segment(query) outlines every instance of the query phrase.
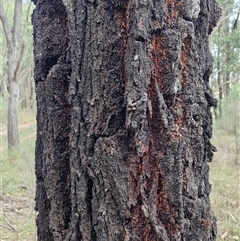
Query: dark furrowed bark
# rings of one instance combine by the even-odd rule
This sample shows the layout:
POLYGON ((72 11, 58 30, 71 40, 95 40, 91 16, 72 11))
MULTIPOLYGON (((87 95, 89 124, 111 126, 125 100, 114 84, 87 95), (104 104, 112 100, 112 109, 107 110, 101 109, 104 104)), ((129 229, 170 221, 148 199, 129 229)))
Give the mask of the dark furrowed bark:
POLYGON ((65 8, 61 1, 37 1, 33 16, 34 32, 35 77, 37 100, 37 131, 36 154, 36 175, 37 179, 36 196, 36 209, 38 212, 37 220, 38 232, 38 240, 64 240, 70 219, 71 206, 70 189, 69 139, 70 125, 70 113, 71 109, 68 103, 68 79, 70 75, 70 71, 69 54, 67 49, 68 45, 68 39, 67 18, 65 8))
MULTIPOLYGON (((214 1, 88 1, 83 0, 75 2, 64 0, 67 13, 70 42, 60 42, 58 46, 62 46, 60 54, 65 56, 68 44, 71 50, 71 77, 69 85, 69 101, 72 106, 65 113, 66 117, 57 117, 65 125, 72 124, 63 134, 67 139, 71 128, 69 147, 65 144, 66 160, 70 159, 70 167, 66 164, 66 172, 60 170, 60 166, 44 165, 45 152, 42 160, 38 159, 42 155, 37 153, 37 173, 46 193, 45 200, 52 201, 52 206, 45 204, 48 214, 44 217, 50 220, 49 240, 89 240, 93 241, 120 240, 148 241, 163 240, 216 240, 216 221, 211 209, 209 198, 210 186, 208 179, 208 162, 212 160, 213 147, 210 142, 211 134, 211 118, 210 107, 216 103, 212 96, 208 81, 212 66, 212 60, 208 48, 208 35, 216 24, 220 11, 214 1), (52 211, 61 195, 69 194, 69 190, 66 186, 66 194, 60 193, 42 172, 52 173, 53 169, 58 180, 66 180, 70 171, 71 184, 70 197, 56 207, 61 208, 64 202, 66 221, 61 227, 56 220, 59 216, 52 211), (57 235, 60 227, 64 230, 61 239, 57 235)), ((40 83, 35 75, 38 86, 45 84, 45 97, 51 98, 53 78, 46 78, 40 83)), ((43 150, 56 141, 52 138, 48 139, 38 136, 39 149, 43 150)), ((47 122, 39 122, 39 128, 45 128, 56 121, 57 112, 53 112, 50 119, 45 113, 47 122)), ((46 73, 46 58, 40 64, 36 66, 36 73, 46 73)), ((47 106, 46 98, 39 97, 39 109, 47 106)), ((52 60, 59 55, 57 48, 54 55, 50 56, 52 60)), ((64 29, 64 19, 58 23, 64 29)), ((40 9, 36 9, 35 14, 41 15, 40 9)), ((66 65, 61 61, 60 70, 66 65)), ((35 46, 35 55, 40 51, 35 46)), ((58 1, 53 1, 50 5, 54 6, 58 1)), ((51 159, 55 164, 56 157, 51 159)), ((70 73, 67 67, 66 75, 70 73)), ((41 193, 40 188, 37 197, 41 193)))

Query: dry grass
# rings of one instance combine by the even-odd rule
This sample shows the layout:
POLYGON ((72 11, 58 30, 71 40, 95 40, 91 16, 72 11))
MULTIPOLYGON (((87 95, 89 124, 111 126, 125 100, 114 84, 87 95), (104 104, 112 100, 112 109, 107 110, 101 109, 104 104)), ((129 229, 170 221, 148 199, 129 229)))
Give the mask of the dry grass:
MULTIPOLYGON (((1 168, 0 183, 0 204, 1 208, 0 223, 0 240, 5 241, 15 241, 19 240, 24 241, 32 241, 36 240, 35 215, 34 207, 35 185, 34 162, 35 131, 36 130, 35 123, 35 115, 32 111, 22 110, 19 117, 20 121, 19 136, 20 134, 20 147, 18 152, 14 151, 8 154, 7 145, 6 120, 6 111, 3 110, 1 118, 1 129, 0 133, 1 143, 0 170, 1 168)), ((6 107, 5 103, 1 103, 1 108, 6 107)))
POLYGON ((222 240, 229 241, 240 240, 240 166, 235 164, 235 140, 234 136, 229 134, 223 129, 215 129, 213 139, 212 141, 219 151, 215 153, 214 161, 210 165, 211 170, 210 173, 210 181, 212 185, 211 199, 212 207, 217 217, 218 223, 218 241, 222 240))

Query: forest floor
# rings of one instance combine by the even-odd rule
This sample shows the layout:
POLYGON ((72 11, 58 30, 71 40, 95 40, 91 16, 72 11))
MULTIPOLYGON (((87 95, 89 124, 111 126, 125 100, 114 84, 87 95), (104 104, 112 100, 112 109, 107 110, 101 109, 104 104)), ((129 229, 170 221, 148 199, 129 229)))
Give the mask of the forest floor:
POLYGON ((212 141, 213 145, 218 149, 214 156, 212 163, 210 163, 210 182, 212 186, 210 197, 211 199, 212 208, 217 219, 218 231, 218 236, 217 241, 223 240, 228 241, 240 240, 240 157, 236 155, 236 141, 234 135, 221 128, 216 128, 215 126, 212 141), (238 158, 238 163, 236 161, 238 158))
MULTIPOLYGON (((19 127, 20 135, 20 147, 19 152, 14 152, 8 153, 7 146, 6 118, 1 118, 0 128, 1 152, 0 161, 1 175, 0 206, 1 210, 0 223, 0 241, 32 241, 36 240, 36 231, 35 222, 36 214, 34 210, 35 183, 34 164, 34 152, 36 127, 35 118, 35 112, 25 110, 20 112, 20 123, 19 127)), ((218 236, 217 241, 223 240, 228 241, 240 240, 240 172, 240 166, 235 164, 235 155, 234 136, 221 129, 215 128, 214 135, 212 141, 219 151, 215 154, 213 162, 210 165, 210 183, 212 184, 211 201, 213 210, 218 220, 218 236)))
POLYGON ((0 188, 0 208, 1 212, 0 219, 0 241, 15 241, 19 240, 24 241, 32 241, 36 240, 35 214, 34 207, 35 185, 34 162, 34 151, 36 131, 35 113, 33 111, 21 110, 19 118, 19 134, 20 144, 18 152, 14 151, 8 152, 7 145, 6 112, 1 111, 0 134, 0 167, 1 171, 0 188))

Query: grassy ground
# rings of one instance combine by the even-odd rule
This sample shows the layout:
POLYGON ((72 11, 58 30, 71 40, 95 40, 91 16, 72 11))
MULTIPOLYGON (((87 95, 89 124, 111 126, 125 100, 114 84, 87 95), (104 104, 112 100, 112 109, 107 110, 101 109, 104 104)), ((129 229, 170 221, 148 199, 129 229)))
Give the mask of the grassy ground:
POLYGON ((218 221, 218 240, 224 240, 229 241, 240 240, 240 165, 235 165, 235 140, 233 136, 228 134, 224 129, 219 129, 215 128, 212 142, 216 146, 218 150, 215 154, 213 162, 210 165, 210 183, 212 184, 211 201, 214 212, 217 217, 218 221))
POLYGON ((0 205, 1 209, 0 222, 0 241, 14 241, 18 240, 25 241, 32 241, 36 240, 35 235, 36 232, 35 223, 34 198, 35 194, 34 153, 35 137, 36 126, 35 121, 35 114, 31 111, 21 110, 19 118, 20 126, 19 124, 20 145, 19 152, 13 151, 8 154, 7 145, 7 139, 6 120, 7 112, 6 103, 1 100, 0 107, 1 114, 0 131, 0 142, 1 146, 0 165, 1 170, 0 173, 0 205))
MULTIPOLYGON (((1 183, 0 204, 1 208, 0 225, 0 241, 32 241, 36 240, 35 216, 34 207, 35 178, 34 173, 34 156, 35 134, 35 113, 30 111, 22 110, 20 113, 20 151, 8 154, 7 148, 6 121, 6 103, 0 103, 1 118, 0 127, 1 146, 2 152, 0 157, 1 179, 1 183)), ((215 128, 213 140, 213 144, 217 147, 218 151, 215 155, 214 160, 210 165, 211 169, 210 176, 210 181, 212 185, 211 200, 213 209, 218 221, 218 236, 217 240, 231 241, 240 240, 240 167, 234 164, 235 155, 234 154, 234 137, 221 128, 215 128)))

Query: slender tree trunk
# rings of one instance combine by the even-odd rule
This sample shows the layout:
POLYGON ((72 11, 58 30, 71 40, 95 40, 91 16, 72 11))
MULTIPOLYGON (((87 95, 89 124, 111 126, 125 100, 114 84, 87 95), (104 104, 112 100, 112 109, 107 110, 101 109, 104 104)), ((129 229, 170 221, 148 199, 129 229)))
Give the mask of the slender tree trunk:
POLYGON ((9 92, 8 111, 8 148, 10 149, 15 148, 13 149, 18 149, 19 142, 18 129, 18 117, 19 97, 19 85, 18 81, 10 81, 9 84, 9 92))
POLYGON ((86 1, 64 1, 64 6, 61 0, 35 0, 36 7, 33 15, 34 33, 35 78, 38 110, 37 121, 36 169, 37 183, 36 206, 37 211, 38 241, 72 241, 79 240, 104 241, 131 240, 135 241, 216 240, 216 221, 211 209, 209 198, 210 186, 208 179, 209 163, 212 159, 214 148, 210 143, 212 119, 210 107, 216 105, 209 86, 209 77, 212 67, 212 59, 208 47, 208 36, 220 15, 220 11, 215 1, 180 1, 86 1))
MULTIPOLYGON (((221 119, 222 115, 222 106, 223 92, 222 83, 221 79, 222 75, 220 64, 220 51, 221 53, 220 47, 220 43, 218 46, 218 50, 217 67, 217 80, 218 84, 219 98, 218 106, 219 112, 219 116, 221 119)), ((218 26, 218 36, 220 39, 220 32, 221 26, 218 26)))
POLYGON ((240 165, 240 107, 239 104, 236 108, 235 117, 235 134, 234 132, 235 136, 235 152, 236 154, 235 159, 235 163, 236 165, 240 165))
POLYGON ((11 149, 18 149, 19 144, 18 127, 18 115, 19 101, 19 97, 20 83, 18 77, 18 69, 20 64, 19 57, 19 44, 14 40, 13 40, 9 48, 8 55, 8 91, 9 95, 8 108, 8 148, 11 149))
POLYGON ((22 0, 15 0, 14 13, 14 19, 12 28, 9 27, 9 25, 6 14, 3 8, 3 2, 4 1, 0 0, 0 19, 2 23, 7 44, 8 52, 8 91, 9 95, 8 110, 8 148, 10 149, 15 148, 13 149, 18 149, 19 144, 18 129, 18 118, 19 96, 19 85, 20 85, 18 77, 18 72, 21 60, 20 49, 21 30, 22 8, 22 0))
POLYGON ((230 16, 231 12, 232 12, 230 7, 226 5, 225 8, 225 10, 223 12, 223 18, 224 20, 222 24, 222 37, 227 39, 227 40, 224 46, 222 47, 224 48, 222 53, 224 56, 224 61, 223 70, 224 68, 223 77, 223 84, 222 82, 223 89, 222 87, 224 98, 226 97, 227 98, 229 94, 230 88, 230 73, 229 69, 230 63, 230 44, 229 39, 228 41, 230 30, 229 26, 230 16))
MULTIPOLYGON (((228 98, 230 90, 230 70, 228 69, 230 66, 230 47, 231 49, 230 43, 228 40, 225 47, 225 58, 224 65, 228 66, 227 67, 226 71, 225 69, 224 77, 223 88, 224 92, 224 96, 227 98, 228 98)), ((227 30, 224 35, 227 36, 229 35, 229 27, 227 27, 227 30)))

